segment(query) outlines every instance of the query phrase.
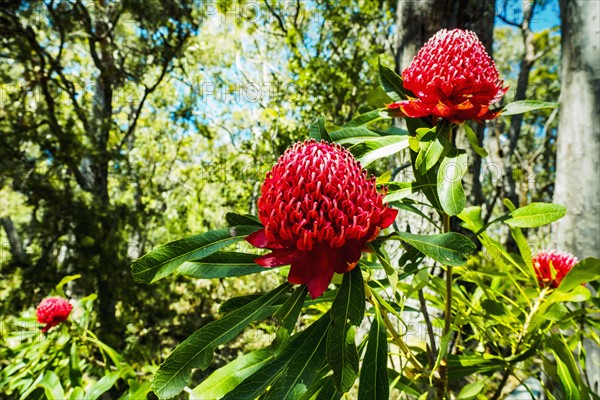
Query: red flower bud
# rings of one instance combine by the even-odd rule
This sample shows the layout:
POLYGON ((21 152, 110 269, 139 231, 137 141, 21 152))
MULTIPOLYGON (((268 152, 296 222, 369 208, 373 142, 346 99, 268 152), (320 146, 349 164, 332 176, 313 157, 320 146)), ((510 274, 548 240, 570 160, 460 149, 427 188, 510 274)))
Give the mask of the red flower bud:
POLYGON ((265 227, 245 239, 255 247, 271 249, 272 252, 255 260, 260 266, 269 267, 291 264, 288 282, 296 284, 307 284, 309 292, 313 298, 319 297, 327 288, 335 272, 344 273, 353 269, 359 261, 363 245, 376 238, 380 230, 392 225, 398 210, 389 209, 383 202, 383 195, 377 192, 374 177, 368 178, 366 172, 347 150, 338 145, 310 140, 295 145, 286 151, 268 174, 261 188, 261 196, 258 201, 259 218, 265 227))
POLYGON ((542 250, 535 255, 532 260, 533 266, 536 273, 539 284, 543 287, 549 286, 552 288, 557 288, 563 279, 572 268, 578 261, 576 257, 568 253, 555 250, 542 250))
POLYGON ((499 112, 489 110, 490 105, 499 101, 508 89, 503 87, 503 81, 499 80, 499 73, 484 47, 474 32, 457 29, 449 31, 443 29, 430 39, 420 50, 410 65, 402 74, 405 88, 411 91, 417 97, 389 105, 390 110, 399 109, 405 116, 416 118, 430 116, 440 117, 460 124, 466 120, 489 120, 497 117, 499 112))
POLYGON ((51 328, 67 320, 68 317, 72 309, 72 305, 65 299, 61 297, 50 297, 41 301, 36 310, 37 319, 38 323, 47 325, 41 331, 46 332, 51 328))

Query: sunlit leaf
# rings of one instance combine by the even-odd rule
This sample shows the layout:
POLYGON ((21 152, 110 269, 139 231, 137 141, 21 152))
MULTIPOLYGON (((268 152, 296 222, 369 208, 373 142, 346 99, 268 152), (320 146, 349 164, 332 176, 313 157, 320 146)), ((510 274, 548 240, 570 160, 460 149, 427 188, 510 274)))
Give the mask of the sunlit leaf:
POLYGON ((336 387, 340 392, 346 392, 351 388, 357 376, 359 360, 354 337, 355 330, 352 326, 359 326, 363 318, 365 307, 365 290, 361 271, 358 267, 343 275, 342 284, 334 301, 331 308, 332 325, 329 331, 327 339, 327 359, 332 370, 336 387))
POLYGON ((387 333, 379 310, 375 307, 375 315, 371 324, 367 346, 363 362, 360 373, 360 380, 358 392, 358 400, 389 400, 389 385, 387 371, 387 359, 388 355, 387 340, 387 333))
POLYGON ((218 252, 196 261, 187 261, 177 268, 176 273, 182 275, 202 279, 210 279, 240 276, 263 272, 266 268, 257 265, 254 261, 259 255, 234 252, 218 252))
POLYGON ((247 305, 227 314, 222 318, 205 325, 181 343, 161 365, 156 374, 152 387, 160 399, 168 399, 180 393, 188 382, 190 374, 193 368, 206 369, 212 360, 213 352, 216 347, 233 339, 246 327, 252 322, 267 317, 272 311, 268 307, 287 292, 291 286, 285 282, 277 288, 247 305))
POLYGON ((172 273, 182 264, 187 261, 191 261, 201 259, 243 239, 258 230, 259 226, 239 226, 216 230, 170 242, 148 253, 133 263, 131 268, 135 280, 144 283, 153 283, 167 276, 172 273))
POLYGON ((503 109, 501 115, 504 116, 510 116, 514 115, 521 114, 532 111, 542 109, 553 109, 558 107, 559 103, 530 100, 520 100, 507 104, 503 109))
POLYGON ((445 265, 458 266, 464 265, 468 257, 476 248, 475 244, 465 236, 458 233, 453 232, 441 234, 427 235, 419 235, 402 232, 397 232, 396 235, 402 240, 414 247, 422 253, 445 265))
POLYGON ((530 228, 546 225, 563 217, 566 213, 566 208, 560 204, 534 202, 517 209, 509 214, 510 218, 505 221, 508 225, 515 227, 530 228))

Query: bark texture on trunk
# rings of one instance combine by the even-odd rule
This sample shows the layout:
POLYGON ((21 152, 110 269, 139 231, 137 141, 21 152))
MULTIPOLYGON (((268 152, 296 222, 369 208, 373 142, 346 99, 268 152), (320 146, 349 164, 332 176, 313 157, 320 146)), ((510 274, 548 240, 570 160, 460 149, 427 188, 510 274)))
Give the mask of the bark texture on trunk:
MULTIPOLYGON (((580 259, 591 256, 600 257, 600 57, 600 2, 580 0, 561 0, 562 62, 562 79, 560 116, 557 147, 557 169, 554 196, 554 201, 567 206, 567 215, 553 225, 553 238, 556 248, 571 252, 580 259)), ((600 350, 597 344, 585 339, 584 344, 587 354, 587 375, 592 390, 599 394, 600 388, 600 350)))
POLYGON ((562 96, 558 134, 556 186, 554 193, 554 201, 567 206, 568 210, 567 215, 555 224, 554 239, 558 248, 570 251, 578 257, 600 256, 600 60, 600 2, 578 1, 561 1, 562 25, 562 96))

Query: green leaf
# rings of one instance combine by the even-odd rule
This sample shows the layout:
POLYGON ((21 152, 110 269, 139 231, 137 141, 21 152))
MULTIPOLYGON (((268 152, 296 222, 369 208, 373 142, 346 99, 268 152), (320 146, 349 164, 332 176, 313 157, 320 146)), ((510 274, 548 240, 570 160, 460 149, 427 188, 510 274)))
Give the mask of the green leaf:
POLYGON ((256 226, 261 227, 263 226, 259 219, 256 216, 248 214, 227 213, 226 216, 226 221, 230 227, 241 226, 256 226))
POLYGON ((364 167, 379 159, 393 155, 407 148, 408 146, 408 136, 403 136, 391 135, 376 138, 372 140, 363 141, 350 147, 349 150, 358 160, 361 164, 364 167))
POLYGON ((391 386, 401 391, 401 393, 405 393, 412 396, 418 397, 422 392, 414 383, 415 382, 405 376, 401 375, 398 371, 388 368, 388 379, 392 381, 391 386))
POLYGON ((196 261, 189 261, 182 264, 177 270, 177 274, 202 279, 212 279, 246 275, 263 272, 266 268, 257 265, 254 261, 259 255, 234 252, 218 252, 196 261))
POLYGON ((483 391, 486 386, 486 380, 483 379, 478 381, 465 385, 460 391, 457 397, 457 400, 470 400, 474 399, 483 391))
POLYGON ((333 371, 335 387, 341 392, 347 392, 352 386, 357 377, 359 362, 359 358, 354 338, 355 334, 354 326, 359 326, 363 319, 365 308, 365 289, 361 269, 358 267, 343 275, 342 284, 331 307, 332 325, 328 333, 326 350, 328 363, 333 371))
POLYGON ((269 293, 235 311, 227 314, 222 318, 212 322, 201 328, 179 345, 173 352, 160 366, 156 374, 152 387, 160 399, 168 399, 180 393, 188 382, 190 374, 193 368, 206 369, 212 360, 213 352, 216 347, 233 339, 247 326, 252 322, 267 317, 272 311, 268 306, 272 304, 286 293, 290 287, 289 283, 284 283, 269 293))
POLYGON ((435 166, 428 171, 423 175, 415 165, 416 159, 420 153, 411 150, 410 152, 412 165, 413 165, 413 171, 416 183, 421 187, 421 191, 427 198, 432 206, 437 210, 441 212, 442 208, 439 200, 436 188, 437 186, 437 166, 435 166))
POLYGON ((71 275, 63 277, 59 283, 55 286, 55 291, 61 296, 66 298, 67 297, 64 292, 63 287, 65 284, 72 281, 80 278, 81 277, 80 273, 75 275, 71 275))
POLYGON ((441 123, 432 128, 421 128, 417 130, 417 136, 423 135, 419 139, 419 144, 420 150, 415 161, 415 167, 423 175, 433 167, 450 147, 450 143, 447 137, 448 135, 449 125, 445 123, 441 123))
POLYGON ((411 245, 427 256, 445 265, 458 266, 464 265, 468 257, 476 248, 475 244, 467 237, 458 233, 453 232, 441 234, 429 235, 419 235, 402 232, 397 232, 396 235, 403 241, 411 245))
POLYGON ((482 356, 474 355, 456 355, 450 354, 447 356, 448 374, 450 380, 457 380, 475 374, 482 374, 504 369, 507 365, 505 361, 498 357, 486 355, 482 356))
POLYGON ((80 359, 79 357, 77 344, 74 340, 71 345, 69 361, 69 378, 71 387, 74 387, 82 385, 82 374, 79 365, 80 359))
POLYGON ((571 269, 563 279, 556 291, 565 292, 569 292, 580 285, 600 279, 600 259, 590 257, 580 261, 571 269))
POLYGON ((479 141, 476 134, 468 123, 464 123, 462 126, 465 132, 466 137, 472 148, 479 156, 483 157, 487 157, 488 155, 487 151, 479 145, 479 141))
POLYGON ((516 209, 509 214, 510 218, 505 221, 510 227, 531 228, 546 225, 563 217, 566 213, 566 208, 562 205, 550 203, 542 203, 534 202, 526 206, 516 209))
POLYGON ((468 167, 467 160, 467 155, 465 151, 452 149, 442 161, 438 169, 437 182, 437 189, 439 200, 444 211, 451 216, 459 214, 464 208, 466 204, 466 199, 462 183, 462 178, 466 172, 468 167))
POLYGON ((69 400, 78 400, 85 399, 85 393, 82 387, 77 386, 76 388, 75 386, 69 396, 69 400))
POLYGON ((112 388, 120 377, 122 372, 120 371, 114 371, 109 373, 104 376, 99 380, 92 385, 87 391, 85 397, 86 400, 95 400, 112 388))
POLYGON ((295 290, 292 294, 283 304, 275 314, 274 317, 280 325, 279 329, 277 330, 276 337, 272 345, 275 351, 278 351, 286 344, 292 333, 306 299, 307 289, 306 285, 302 285, 295 289, 295 290))
POLYGON ((253 294, 247 295, 239 296, 227 299, 218 307, 218 313, 225 314, 238 309, 262 297, 262 294, 253 294))
POLYGON ((342 128, 331 132, 330 135, 333 141, 339 144, 355 143, 359 143, 366 140, 371 140, 374 138, 381 137, 378 134, 366 128, 362 127, 350 127, 348 128, 342 128))
POLYGON ((385 271, 386 275, 388 279, 394 295, 397 289, 398 273, 392 265, 388 255, 384 248, 384 240, 375 240, 367 244, 374 252, 385 271))
POLYGON ((403 99, 407 99, 409 93, 403 86, 403 82, 402 78, 391 69, 382 65, 379 61, 379 81, 380 85, 384 90, 389 97, 394 101, 399 101, 403 99))
POLYGON ((333 142, 330 136, 325 127, 325 118, 320 117, 310 125, 309 130, 309 137, 314 139, 318 141, 324 140, 328 142, 333 142))
POLYGON ((501 115, 504 116, 510 116, 514 115, 521 114, 532 111, 542 109, 553 109, 558 107, 559 103, 528 100, 520 100, 522 101, 517 101, 507 104, 503 109, 501 115))
POLYGON ((47 399, 54 400, 61 400, 65 399, 64 390, 58 377, 55 372, 48 370, 43 373, 43 377, 36 386, 44 389, 45 395, 47 399))
POLYGON ((172 273, 182 264, 187 261, 201 259, 230 245, 242 240, 247 236, 259 229, 257 226, 240 226, 216 230, 174 241, 166 244, 148 253, 133 263, 131 268, 135 280, 144 283, 153 283, 167 276, 172 273))
POLYGON ((551 348, 557 362, 557 370, 559 377, 567 396, 564 398, 573 399, 589 400, 589 394, 586 386, 582 379, 578 365, 572 352, 563 337, 559 335, 549 336, 547 340, 551 348))
POLYGON ((232 390, 245 379, 251 375, 272 360, 273 354, 270 348, 263 348, 237 358, 215 371, 199 385, 195 388, 190 396, 190 400, 218 399, 222 397, 232 390))
POLYGON ((503 303, 501 302, 490 299, 486 299, 481 302, 482 309, 483 308, 486 312, 487 314, 495 316, 501 316, 507 314, 507 310, 503 303))
POLYGON ((410 196, 411 194, 416 193, 420 191, 425 188, 432 188, 438 186, 435 184, 420 184, 416 182, 390 182, 385 185, 389 189, 384 201, 389 202, 387 203, 398 201, 410 196))
POLYGON ((385 118, 389 118, 385 112, 384 114, 384 109, 376 109, 371 111, 361 114, 353 119, 349 123, 344 124, 342 128, 346 128, 365 127, 370 124, 374 122, 385 118))
POLYGON ((310 387, 321 365, 325 360, 325 347, 327 331, 331 323, 331 318, 328 311, 318 320, 303 331, 293 336, 287 346, 272 360, 246 379, 233 390, 223 397, 223 400, 254 400, 266 391, 270 386, 269 395, 276 399, 293 399, 299 397, 306 388, 310 387))
POLYGON ((387 371, 387 359, 388 355, 387 342, 387 334, 379 309, 375 307, 375 315, 373 319, 369 333, 367 346, 363 362, 360 373, 360 382, 358 392, 358 400, 389 400, 389 385, 387 371))
POLYGON ((336 390, 335 386, 333 382, 333 376, 329 376, 323 381, 325 381, 315 400, 338 400, 342 398, 342 394, 336 390))

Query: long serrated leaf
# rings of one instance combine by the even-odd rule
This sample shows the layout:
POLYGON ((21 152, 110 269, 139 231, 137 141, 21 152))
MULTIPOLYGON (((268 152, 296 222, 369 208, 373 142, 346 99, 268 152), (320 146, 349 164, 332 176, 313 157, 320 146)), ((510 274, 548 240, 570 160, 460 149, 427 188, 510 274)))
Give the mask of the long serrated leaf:
MULTIPOLYGON (((272 360, 246 379, 233 390, 223 397, 223 400, 254 400, 266 391, 269 387, 273 388, 281 378, 288 386, 282 389, 293 390, 292 385, 298 384, 300 379, 307 388, 318 372, 318 367, 311 370, 304 369, 304 373, 298 374, 298 366, 302 366, 302 363, 313 365, 314 357, 321 357, 321 361, 324 361, 325 355, 324 349, 327 330, 332 322, 328 311, 318 320, 303 331, 293 336, 286 347, 272 360), (296 372, 296 376, 288 376, 291 370, 296 372), (292 361, 296 361, 293 369, 292 361)), ((276 399, 284 399, 283 396, 276 399)), ((278 388, 278 395, 281 394, 278 388)))
POLYGON ((389 68, 379 63, 379 83, 386 93, 392 100, 397 101, 408 98, 409 93, 403 86, 403 82, 401 77, 389 68))
POLYGON ((375 307, 375 315, 373 319, 369 333, 368 342, 363 362, 360 373, 360 380, 358 392, 358 400, 389 400, 389 387, 387 371, 387 359, 388 355, 387 344, 387 334, 379 309, 375 307))
POLYGON ((253 215, 248 214, 226 213, 226 221, 230 227, 241 226, 256 226, 263 227, 260 221, 257 217, 253 215))
POLYGON ((375 121, 386 118, 389 118, 383 109, 376 109, 371 111, 361 114, 342 126, 342 128, 365 127, 375 121))
POLYGON ((348 128, 343 128, 330 132, 330 136, 334 142, 341 144, 347 143, 349 139, 350 140, 354 138, 364 138, 368 137, 372 138, 381 136, 367 128, 361 127, 350 127, 348 128))
POLYGON ((265 271, 265 268, 257 265, 254 261, 259 255, 234 252, 217 252, 199 260, 186 262, 176 269, 177 274, 202 279, 212 279, 247 275, 265 271))
POLYGON ((195 388, 190 396, 190 400, 219 399, 235 388, 238 384, 258 370, 267 363, 271 361, 273 357, 272 351, 268 348, 263 348, 256 351, 249 353, 237 358, 215 371, 199 385, 195 388))
POLYGON ((566 208, 563 206, 558 204, 533 202, 523 207, 516 209, 509 214, 510 218, 505 221, 509 226, 524 228, 531 228, 546 225, 563 217, 566 213, 566 208))
POLYGON ((303 307, 307 292, 307 288, 306 285, 302 285, 295 289, 295 290, 292 294, 283 304, 275 314, 274 317, 280 325, 278 331, 277 329, 276 337, 272 345, 273 349, 277 352, 279 350, 286 344, 289 339, 303 307))
POLYGON ((397 232, 396 235, 402 240, 411 245, 425 255, 445 265, 460 266, 465 264, 469 255, 476 249, 475 244, 467 237, 458 233, 453 232, 441 234, 429 235, 419 235, 402 232, 397 232))
POLYGON ((407 148, 409 143, 408 136, 401 136, 391 135, 381 137, 356 144, 350 147, 349 150, 358 160, 364 167, 379 159, 393 155, 407 148))
POLYGON ((341 392, 346 392, 352 387, 357 376, 359 363, 359 359, 354 338, 355 330, 352 326, 359 326, 363 319, 365 307, 365 288, 360 268, 355 268, 343 276, 342 284, 332 305, 331 310, 332 324, 327 337, 327 359, 332 370, 336 388, 341 392))
POLYGON ((180 344, 158 369, 152 387, 160 399, 168 399, 180 393, 188 382, 190 374, 193 368, 206 369, 212 360, 213 352, 216 347, 233 339, 247 326, 252 322, 266 317, 273 311, 268 306, 272 304, 289 290, 290 284, 284 283, 274 290, 243 307, 226 315, 222 318, 212 322, 201 328, 180 344))
POLYGON ((234 227, 216 230, 170 242, 148 253, 133 263, 131 267, 133 276, 136 281, 144 283, 152 283, 167 276, 172 273, 182 264, 187 261, 201 259, 226 247, 243 239, 258 230, 259 226, 238 226, 234 227))
POLYGON ((532 100, 520 100, 522 101, 517 101, 507 104, 503 109, 501 115, 504 116, 510 116, 514 115, 521 114, 532 111, 542 109, 553 109, 558 107, 560 105, 558 103, 538 101, 532 100))
POLYGON ((324 140, 328 142, 332 142, 331 138, 325 127, 325 118, 321 117, 311 123, 309 129, 309 137, 314 139, 318 141, 324 140))
POLYGON ((437 177, 437 190, 439 200, 444 211, 451 216, 459 214, 464 208, 466 204, 466 198, 462 184, 462 178, 466 172, 468 167, 467 160, 467 153, 463 150, 457 150, 453 149, 444 158, 440 164, 437 177))
POLYGON ((398 201, 403 199, 426 188, 435 188, 438 186, 435 184, 426 184, 414 182, 390 182, 385 185, 389 188, 385 198, 385 201, 389 203, 390 202, 398 201))

